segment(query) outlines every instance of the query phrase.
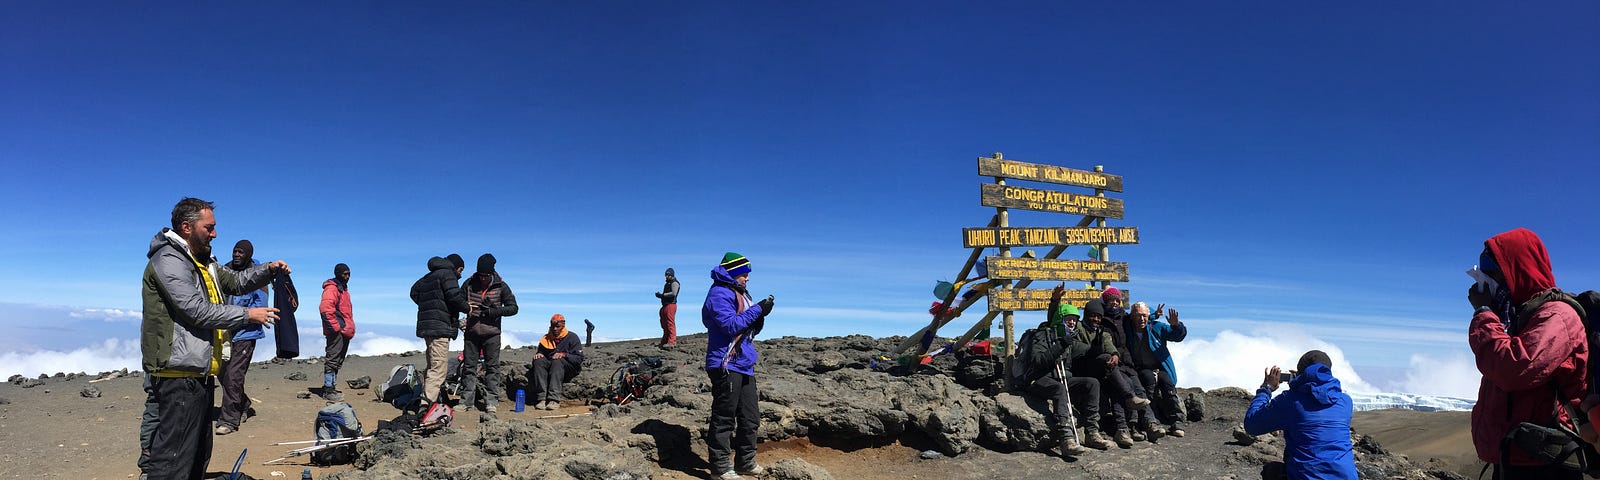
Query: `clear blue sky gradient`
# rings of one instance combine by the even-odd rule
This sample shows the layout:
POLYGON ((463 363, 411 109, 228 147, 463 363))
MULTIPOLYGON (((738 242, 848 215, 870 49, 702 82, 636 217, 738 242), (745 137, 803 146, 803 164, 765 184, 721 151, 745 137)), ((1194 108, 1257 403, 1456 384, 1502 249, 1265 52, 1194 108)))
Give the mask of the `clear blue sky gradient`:
MULTIPOLYGON (((1600 288, 1595 182, 1600 173, 1600 3, 1559 1, 1512 5, 1500 2, 1345 2, 1323 5, 1264 2, 1167 4, 906 2, 297 2, 239 3, 12 2, 0 8, 0 197, 10 207, 0 213, 0 303, 136 309, 146 246, 182 195, 218 202, 219 252, 248 237, 262 260, 286 259, 310 301, 335 262, 350 264, 357 323, 410 325, 415 313, 405 291, 431 255, 493 253, 524 307, 517 321, 533 332, 552 313, 595 320, 613 337, 656 336, 654 292, 664 267, 675 267, 684 282, 683 331, 695 333, 709 268, 730 249, 752 258, 752 292, 779 297, 769 335, 909 334, 924 323, 934 281, 952 277, 964 259, 959 229, 983 225, 994 210, 979 205, 975 157, 1001 150, 1008 158, 1123 174, 1128 225, 1140 227, 1143 245, 1112 248, 1112 259, 1130 262, 1135 296, 1180 308, 1198 339, 1226 330, 1298 328, 1340 346, 1357 365, 1402 369, 1411 353, 1464 354, 1467 276, 1486 237, 1518 226, 1535 230, 1549 247, 1559 283, 1570 290, 1600 288)), ((13 350, 137 336, 137 322, 50 325, 50 335, 16 315, 0 320, 13 350)), ((1072 225, 1077 218, 1014 210, 1013 225, 1072 225)))

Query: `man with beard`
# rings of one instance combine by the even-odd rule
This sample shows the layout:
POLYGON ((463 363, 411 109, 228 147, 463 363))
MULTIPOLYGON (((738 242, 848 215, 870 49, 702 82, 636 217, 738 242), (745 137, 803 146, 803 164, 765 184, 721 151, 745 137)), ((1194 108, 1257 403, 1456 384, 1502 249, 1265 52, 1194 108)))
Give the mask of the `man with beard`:
POLYGON ((470 409, 475 405, 479 379, 477 374, 480 357, 486 368, 483 381, 485 389, 484 410, 491 415, 496 412, 501 390, 500 361, 502 317, 515 316, 519 310, 516 299, 509 287, 495 270, 496 258, 491 254, 485 253, 478 259, 476 272, 463 283, 469 305, 464 334, 461 405, 470 409))
POLYGON ((291 271, 282 260, 237 271, 220 268, 211 253, 210 242, 215 238, 217 222, 213 204, 196 198, 184 198, 172 208, 170 228, 164 228, 150 241, 149 261, 142 277, 142 302, 141 345, 142 367, 152 379, 152 394, 158 410, 147 473, 149 478, 160 480, 185 479, 199 480, 206 472, 213 441, 208 412, 214 402, 214 376, 220 371, 222 339, 226 331, 250 324, 271 326, 277 315, 273 308, 248 308, 224 303, 224 295, 241 295, 266 285, 274 273, 291 271))

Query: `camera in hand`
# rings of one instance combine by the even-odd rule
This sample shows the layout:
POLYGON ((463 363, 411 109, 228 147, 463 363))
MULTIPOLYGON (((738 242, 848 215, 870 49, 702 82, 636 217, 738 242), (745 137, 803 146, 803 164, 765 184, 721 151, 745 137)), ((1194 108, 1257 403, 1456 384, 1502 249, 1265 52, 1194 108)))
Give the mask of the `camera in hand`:
POLYGON ((1294 376, 1294 372, 1290 371, 1286 371, 1284 372, 1280 372, 1280 383, 1289 383, 1294 376))

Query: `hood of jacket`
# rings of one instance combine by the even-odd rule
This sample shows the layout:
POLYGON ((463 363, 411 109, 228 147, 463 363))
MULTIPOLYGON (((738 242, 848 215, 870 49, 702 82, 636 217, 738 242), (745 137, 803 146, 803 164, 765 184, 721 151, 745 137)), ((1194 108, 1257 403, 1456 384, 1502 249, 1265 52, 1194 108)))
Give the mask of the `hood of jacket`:
POLYGON ((1291 379, 1290 385, 1293 390, 1308 392, 1310 396, 1319 406, 1333 406, 1340 398, 1338 394, 1343 392, 1340 382, 1332 376, 1330 368, 1326 365, 1315 363, 1302 372, 1291 379))
POLYGON ((721 285, 742 293, 746 291, 744 288, 740 287, 734 278, 727 270, 719 265, 711 270, 710 276, 715 285, 721 285))
POLYGON ((1540 292, 1556 287, 1549 259, 1545 248, 1538 236, 1523 227, 1493 236, 1484 243, 1493 254, 1505 277, 1511 300, 1517 304, 1522 304, 1540 292))
POLYGON ((454 271, 454 265, 446 258, 436 256, 430 258, 427 262, 427 267, 429 271, 446 270, 454 271))
POLYGON ((154 236, 151 241, 147 253, 147 258, 153 258, 162 247, 171 246, 181 252, 186 254, 190 254, 187 242, 176 233, 169 228, 164 228, 154 236))

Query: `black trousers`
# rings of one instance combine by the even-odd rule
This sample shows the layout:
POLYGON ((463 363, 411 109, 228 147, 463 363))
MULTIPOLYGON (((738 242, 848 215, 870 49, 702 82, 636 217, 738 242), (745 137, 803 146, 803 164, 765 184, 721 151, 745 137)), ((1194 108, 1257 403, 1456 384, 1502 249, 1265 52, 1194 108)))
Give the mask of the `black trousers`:
POLYGON ((1036 381, 1026 389, 1030 393, 1037 395, 1050 401, 1052 406, 1051 422, 1053 433, 1059 436, 1066 435, 1075 425, 1068 406, 1070 402, 1082 415, 1085 433, 1098 431, 1100 394, 1100 384, 1097 379, 1088 377, 1071 377, 1064 385, 1053 377, 1047 376, 1036 381))
POLYGON ((755 464, 757 438, 760 422, 757 385, 754 377, 722 369, 707 369, 712 385, 712 410, 709 423, 709 433, 706 437, 707 445, 714 474, 733 470, 734 462, 743 467, 749 467, 755 464), (730 458, 730 453, 734 454, 734 458, 730 458))
POLYGON ((150 480, 201 480, 206 472, 212 449, 212 431, 210 427, 210 409, 214 401, 214 382, 209 378, 190 377, 180 378, 154 377, 152 384, 158 407, 158 420, 151 444, 151 456, 147 473, 150 480))
POLYGON ((244 340, 231 342, 230 357, 222 372, 221 380, 223 392, 221 411, 218 423, 222 425, 227 425, 236 429, 240 425, 244 412, 250 407, 251 401, 244 391, 245 378, 247 374, 256 344, 256 340, 244 340))
MULTIPOLYGON (((470 408, 475 404, 477 387, 479 382, 477 372, 481 354, 482 361, 486 367, 483 382, 486 392, 485 405, 493 405, 498 401, 501 390, 499 369, 500 365, 501 335, 482 337, 467 333, 464 336, 461 403, 470 408)), ((551 400, 559 400, 558 397, 551 400)))
POLYGON ((136 463, 141 472, 149 472, 152 443, 158 421, 159 405, 155 396, 152 376, 145 374, 143 381, 143 387, 147 397, 145 401, 140 427, 140 445, 141 453, 136 463))
POLYGON ((528 382, 533 388, 533 402, 552 401, 559 402, 562 398, 562 386, 566 380, 566 359, 555 359, 548 356, 533 360, 528 377, 528 382))
POLYGON ((1124 363, 1112 368, 1107 368, 1104 385, 1110 386, 1102 400, 1109 431, 1127 430, 1131 426, 1136 426, 1146 422, 1154 421, 1153 413, 1148 405, 1134 409, 1127 408, 1124 404, 1124 400, 1135 397, 1143 397, 1148 399, 1147 393, 1138 379, 1136 370, 1124 363))
POLYGON ((1173 380, 1169 377, 1163 368, 1138 369, 1139 379, 1143 387, 1150 395, 1151 407, 1156 419, 1163 424, 1181 428, 1184 414, 1173 380))
POLYGON ((344 362, 348 349, 350 340, 336 333, 331 335, 325 335, 326 343, 324 363, 324 374, 332 374, 336 377, 344 362))

